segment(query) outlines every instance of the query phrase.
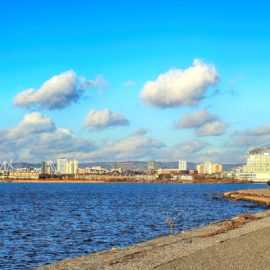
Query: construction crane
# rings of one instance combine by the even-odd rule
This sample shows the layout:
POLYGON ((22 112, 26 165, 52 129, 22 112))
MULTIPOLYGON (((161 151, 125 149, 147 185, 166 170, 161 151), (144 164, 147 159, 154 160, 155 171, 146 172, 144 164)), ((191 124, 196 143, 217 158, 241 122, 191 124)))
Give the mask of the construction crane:
POLYGON ((1 166, 0 169, 0 170, 8 172, 15 172, 18 170, 13 166, 12 161, 12 159, 10 159, 10 162, 4 161, 1 166))

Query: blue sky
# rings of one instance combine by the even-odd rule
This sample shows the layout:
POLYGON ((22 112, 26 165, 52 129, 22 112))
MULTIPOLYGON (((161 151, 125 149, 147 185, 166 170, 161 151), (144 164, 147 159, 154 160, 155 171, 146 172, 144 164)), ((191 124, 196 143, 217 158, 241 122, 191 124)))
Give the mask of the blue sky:
POLYGON ((268 115, 270 49, 270 31, 269 4, 265 1, 227 1, 223 3, 215 1, 66 1, 59 0, 20 1, 0 1, 0 113, 0 160, 12 158, 18 161, 38 161, 65 156, 83 161, 120 160, 172 160, 183 159, 199 162, 207 159, 227 163, 242 162, 249 148, 259 146, 269 146, 270 126, 268 115), (199 67, 206 68, 207 76, 212 76, 212 81, 198 75, 196 70, 189 77, 192 83, 180 75, 194 66, 194 59, 199 59, 199 67), (52 83, 40 95, 21 96, 24 101, 17 102, 15 97, 32 88, 35 93, 41 89, 44 82, 49 81, 56 75, 57 83, 52 83), (196 88, 193 84, 197 75, 200 97, 195 98, 196 88), (60 79, 64 81, 70 78, 72 86, 58 85, 60 79), (160 75, 166 77, 166 83, 157 80, 160 75), (192 104, 185 100, 187 96, 196 102, 192 104), (167 97, 171 100, 167 105, 162 103, 167 97), (176 71, 176 75, 168 74, 169 69, 176 71), (147 86, 148 81, 155 82, 153 87, 147 86), (216 74, 210 74, 211 67, 215 69, 216 74), (55 91, 48 97, 46 91, 55 91), (59 102, 51 105, 55 97, 59 102))

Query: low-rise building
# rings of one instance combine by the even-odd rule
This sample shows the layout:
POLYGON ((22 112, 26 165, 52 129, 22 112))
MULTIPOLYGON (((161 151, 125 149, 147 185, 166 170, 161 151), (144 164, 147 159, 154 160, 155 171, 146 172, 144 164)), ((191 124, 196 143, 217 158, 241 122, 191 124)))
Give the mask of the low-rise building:
POLYGON ((10 172, 8 176, 9 179, 39 179, 39 173, 37 172, 10 172))

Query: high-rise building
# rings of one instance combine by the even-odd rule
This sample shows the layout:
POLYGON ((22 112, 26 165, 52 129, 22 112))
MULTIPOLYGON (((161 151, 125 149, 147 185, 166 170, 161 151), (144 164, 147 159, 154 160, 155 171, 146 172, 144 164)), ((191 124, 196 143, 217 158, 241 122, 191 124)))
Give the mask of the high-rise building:
POLYGON ((208 161, 205 161, 204 164, 204 173, 207 174, 212 174, 213 172, 212 167, 212 163, 208 161))
POLYGON ((178 168, 179 170, 183 170, 183 171, 187 170, 187 161, 183 160, 179 160, 178 165, 179 165, 178 168))
POLYGON ((57 172, 61 174, 68 174, 68 160, 65 158, 58 158, 57 161, 57 172))
POLYGON ((196 170, 197 170, 199 174, 204 174, 205 173, 204 170, 204 165, 202 164, 197 164, 196 166, 196 170))
POLYGON ((51 174, 53 173, 52 170, 51 162, 49 161, 44 161, 46 162, 42 162, 42 174, 51 174))
POLYGON ((76 160, 70 160, 68 163, 68 174, 77 174, 78 170, 78 161, 76 160))
POLYGON ((149 162, 148 160, 147 167, 148 171, 152 171, 155 170, 155 161, 154 160, 150 160, 149 162))
POLYGON ((215 164, 212 164, 212 173, 217 173, 222 172, 223 169, 222 164, 217 163, 213 163, 215 164))

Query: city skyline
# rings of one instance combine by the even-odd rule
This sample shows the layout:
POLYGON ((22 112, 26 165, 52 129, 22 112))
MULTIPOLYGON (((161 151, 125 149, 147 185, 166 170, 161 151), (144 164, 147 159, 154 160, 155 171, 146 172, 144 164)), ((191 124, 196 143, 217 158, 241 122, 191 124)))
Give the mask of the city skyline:
POLYGON ((245 163, 247 153, 250 148, 270 145, 270 124, 267 113, 267 105, 269 82, 267 71, 270 64, 268 57, 270 22, 267 12, 268 3, 262 2, 255 7, 243 1, 221 3, 218 7, 213 5, 214 1, 188 3, 179 1, 153 2, 136 1, 132 5, 122 1, 92 3, 64 1, 36 3, 30 0, 1 3, 0 18, 1 25, 0 64, 0 110, 1 114, 0 129, 0 160, 12 159, 16 162, 40 162, 44 160, 54 160, 64 156, 69 159, 77 159, 81 162, 143 160, 185 160, 199 163, 206 160, 224 163, 245 163), (113 4, 114 15, 110 12, 113 4))

